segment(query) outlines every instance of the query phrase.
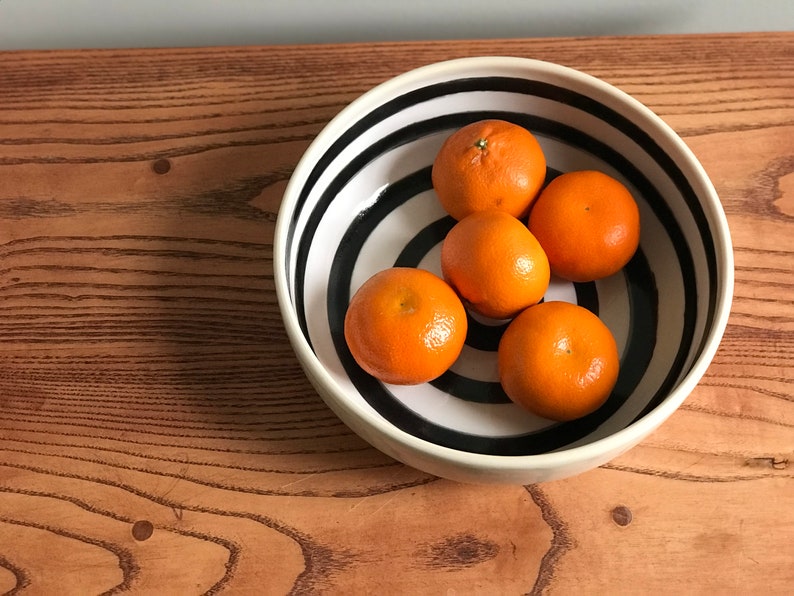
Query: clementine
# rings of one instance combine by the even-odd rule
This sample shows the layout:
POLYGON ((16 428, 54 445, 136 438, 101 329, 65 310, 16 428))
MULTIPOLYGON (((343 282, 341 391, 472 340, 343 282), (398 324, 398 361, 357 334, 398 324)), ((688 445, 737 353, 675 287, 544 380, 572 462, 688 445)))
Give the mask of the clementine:
POLYGON ((422 383, 438 377, 452 365, 462 351, 467 331, 466 312, 458 296, 441 278, 425 270, 402 267, 394 267, 376 273, 361 286, 351 299, 344 321, 344 335, 352 356, 365 371, 384 382, 405 385, 422 383))
POLYGON ((532 207, 527 224, 545 250, 553 273, 565 279, 576 282, 586 282, 610 276, 626 265, 638 248, 640 236, 640 217, 638 207, 631 193, 621 182, 602 172, 591 170, 567 172, 552 180, 542 191, 532 207))
POLYGON ((432 184, 442 206, 452 217, 458 220, 473 212, 489 209, 500 209, 516 217, 524 217, 545 181, 546 171, 546 161, 542 148, 533 134, 521 126, 502 120, 482 120, 462 127, 448 137, 435 157, 432 169, 432 184))
POLYGON ((540 301, 548 287, 550 279, 549 263, 539 242, 520 220, 502 211, 488 210, 471 213, 455 224, 444 240, 441 251, 441 267, 443 277, 460 295, 473 310, 487 317, 505 319, 513 316, 525 308, 540 301))
POLYGON ((593 412, 605 402, 615 386, 619 370, 619 358, 615 340, 607 326, 594 314, 583 307, 560 301, 549 301, 530 307, 517 316, 507 327, 498 345, 498 364, 501 384, 505 392, 513 401, 539 416, 556 421, 569 421, 593 412))

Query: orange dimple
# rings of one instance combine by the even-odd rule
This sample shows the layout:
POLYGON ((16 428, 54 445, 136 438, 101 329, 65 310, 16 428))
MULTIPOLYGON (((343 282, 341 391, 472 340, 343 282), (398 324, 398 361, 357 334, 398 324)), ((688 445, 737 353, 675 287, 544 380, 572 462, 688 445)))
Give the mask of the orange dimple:
POLYGON ((377 273, 367 280, 353 296, 347 310, 344 323, 344 336, 353 357, 364 370, 384 382, 396 384, 417 384, 431 380, 443 374, 456 360, 464 344, 467 328, 465 309, 457 295, 442 279, 425 270, 395 267, 377 273))
POLYGON ((558 301, 549 301, 528 308, 512 321, 503 335, 498 348, 498 359, 500 378, 504 390, 513 401, 540 416, 557 421, 569 421, 593 412, 605 402, 615 386, 619 370, 619 357, 613 334, 595 314, 580 306, 558 301))
POLYGON ((636 202, 627 188, 617 180, 599 171, 584 170, 565 173, 554 179, 540 194, 530 212, 528 226, 545 250, 553 273, 567 280, 578 282, 588 282, 614 274, 627 264, 638 248, 640 236, 640 216, 636 202))
POLYGON ((545 254, 537 240, 521 221, 502 211, 490 210, 475 212, 460 220, 447 235, 442 246, 441 265, 444 278, 476 312, 491 318, 502 319, 512 317, 525 308, 538 302, 546 292, 550 278, 549 264, 545 254))
POLYGON ((546 160, 538 141, 527 129, 503 120, 483 120, 465 126, 449 136, 434 159, 432 171, 433 187, 444 209, 453 217, 458 220, 475 211, 498 209, 517 217, 525 217, 546 178, 546 160))

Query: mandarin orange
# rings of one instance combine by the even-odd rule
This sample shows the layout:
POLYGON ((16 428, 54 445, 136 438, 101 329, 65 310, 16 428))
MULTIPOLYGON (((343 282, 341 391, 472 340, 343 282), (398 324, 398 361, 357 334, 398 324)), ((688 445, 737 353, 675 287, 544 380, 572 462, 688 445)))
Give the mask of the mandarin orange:
POLYGON ((384 382, 403 385, 419 384, 436 378, 445 372, 458 357, 464 344, 467 330, 466 312, 458 296, 441 278, 426 270, 401 267, 395 267, 378 272, 368 279, 352 297, 344 321, 344 335, 352 356, 365 371, 384 382))
POLYGON ((491 209, 502 210, 516 217, 524 217, 545 181, 546 171, 546 161, 542 148, 533 134, 524 127, 502 120, 482 120, 462 127, 448 137, 435 157, 432 169, 432 184, 442 206, 451 216, 458 220, 473 212, 491 209))
POLYGON ((527 308, 509 324, 502 337, 498 349, 498 364, 501 384, 505 392, 514 402, 539 416, 556 421, 569 421, 586 415, 596 410, 607 400, 616 383, 619 370, 619 357, 615 340, 609 328, 593 313, 581 306, 559 301, 549 301, 527 308))
POLYGON ((638 207, 631 193, 621 182, 602 172, 593 170, 583 170, 565 173, 552 180, 541 192, 529 215, 528 226, 545 250, 553 273, 565 279, 576 282, 586 282, 607 277, 617 272, 628 263, 638 248, 640 236, 640 217, 638 207))
POLYGON ((443 277, 461 296, 471 309, 487 317, 498 319, 510 318, 525 308, 541 300, 549 286, 550 272, 548 261, 541 246, 523 222, 503 211, 489 210, 474 212, 457 222, 446 236, 441 248, 441 265, 443 277))

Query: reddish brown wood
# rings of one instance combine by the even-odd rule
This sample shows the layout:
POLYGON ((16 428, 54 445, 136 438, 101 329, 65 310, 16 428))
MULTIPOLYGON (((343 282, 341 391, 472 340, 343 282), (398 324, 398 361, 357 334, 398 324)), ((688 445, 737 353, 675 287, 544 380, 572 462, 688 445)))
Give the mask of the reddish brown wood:
POLYGON ((0 58, 0 593, 98 593, 110 591, 165 593, 553 593, 789 593, 794 583, 794 153, 794 33, 698 36, 426 42, 358 45, 4 53, 0 58), (726 337, 704 380, 679 411, 644 443, 602 468, 568 480, 530 487, 464 487, 397 464, 352 435, 311 390, 288 346, 279 316, 272 278, 273 224, 289 174, 312 138, 348 102, 373 85, 410 68, 454 56, 508 54, 552 60, 602 77, 647 103, 685 138, 715 183, 728 215, 736 250, 736 298, 726 337))

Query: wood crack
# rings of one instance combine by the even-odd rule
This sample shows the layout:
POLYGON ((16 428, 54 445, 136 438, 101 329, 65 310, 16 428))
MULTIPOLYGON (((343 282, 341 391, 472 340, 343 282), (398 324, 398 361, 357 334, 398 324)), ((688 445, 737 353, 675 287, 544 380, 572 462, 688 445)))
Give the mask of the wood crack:
POLYGON ((530 592, 530 596, 539 596, 545 593, 550 587, 555 577, 557 566, 564 555, 575 546, 575 542, 570 534, 569 527, 557 512, 548 498, 538 485, 527 485, 526 489, 533 501, 539 509, 543 520, 552 531, 551 545, 542 558, 537 578, 530 592))

